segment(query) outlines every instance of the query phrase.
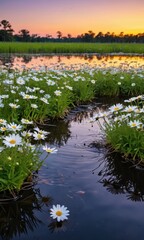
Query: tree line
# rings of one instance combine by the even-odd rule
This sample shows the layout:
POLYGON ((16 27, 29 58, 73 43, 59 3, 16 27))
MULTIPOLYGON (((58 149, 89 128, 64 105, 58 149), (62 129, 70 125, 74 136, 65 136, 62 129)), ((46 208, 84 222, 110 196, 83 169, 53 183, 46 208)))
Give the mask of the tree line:
POLYGON ((124 32, 120 32, 117 36, 114 32, 110 33, 111 32, 104 33, 100 32, 97 34, 90 30, 84 34, 80 34, 75 37, 68 33, 65 37, 61 31, 56 31, 57 36, 53 37, 52 35, 48 34, 47 33, 45 37, 40 36, 37 34, 30 34, 29 30, 25 29, 21 29, 18 33, 19 34, 14 34, 15 31, 13 29, 9 21, 5 20, 1 20, 0 23, 0 41, 8 41, 29 42, 99 42, 103 43, 108 42, 131 43, 144 43, 144 33, 132 34, 124 34, 124 32))

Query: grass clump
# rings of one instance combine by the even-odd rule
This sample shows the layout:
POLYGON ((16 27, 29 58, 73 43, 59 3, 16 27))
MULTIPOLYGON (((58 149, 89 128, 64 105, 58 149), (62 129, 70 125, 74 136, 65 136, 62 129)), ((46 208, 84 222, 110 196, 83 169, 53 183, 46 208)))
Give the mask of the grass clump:
POLYGON ((117 104, 110 107, 106 113, 100 113, 94 118, 100 121, 100 115, 104 120, 104 124, 100 126, 104 131, 106 135, 106 139, 107 143, 114 151, 119 152, 126 158, 130 159, 136 164, 144 164, 144 133, 143 135, 144 127, 144 116, 143 118, 144 110, 143 103, 144 99, 144 95, 138 95, 140 96, 130 98, 130 99, 124 101, 124 104, 117 104))

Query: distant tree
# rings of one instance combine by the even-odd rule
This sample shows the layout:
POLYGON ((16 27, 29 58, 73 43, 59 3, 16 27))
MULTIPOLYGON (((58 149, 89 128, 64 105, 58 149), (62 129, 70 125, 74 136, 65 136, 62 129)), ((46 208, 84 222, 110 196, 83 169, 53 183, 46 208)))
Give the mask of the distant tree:
POLYGON ((72 35, 71 34, 67 34, 68 39, 71 39, 72 37, 72 35))
POLYGON ((11 41, 13 37, 13 34, 14 30, 12 28, 10 23, 8 23, 10 22, 6 20, 2 20, 0 23, 0 28, 1 26, 0 33, 0 41, 11 41))
POLYGON ((29 39, 31 39, 29 30, 25 29, 21 29, 19 32, 19 35, 18 35, 21 41, 27 42, 31 40, 29 39))
POLYGON ((84 41, 89 42, 93 42, 95 34, 93 31, 90 30, 86 33, 85 33, 82 35, 81 36, 83 40, 84 41))
POLYGON ((46 38, 48 39, 52 38, 52 35, 48 34, 46 34, 46 38))
POLYGON ((31 36, 31 40, 32 42, 36 42, 39 36, 37 35, 39 34, 32 34, 31 36))
POLYGON ((104 40, 104 35, 101 31, 95 36, 95 40, 98 42, 103 42, 104 40))
POLYGON ((58 39, 61 39, 62 37, 62 32, 61 31, 57 31, 57 35, 58 39))

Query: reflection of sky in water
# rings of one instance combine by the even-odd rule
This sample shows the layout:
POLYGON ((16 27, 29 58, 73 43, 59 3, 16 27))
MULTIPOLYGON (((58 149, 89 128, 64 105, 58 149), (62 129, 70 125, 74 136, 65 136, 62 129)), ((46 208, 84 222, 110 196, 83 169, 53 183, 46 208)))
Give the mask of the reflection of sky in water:
POLYGON ((24 66, 27 68, 38 68, 42 66, 46 66, 49 68, 54 68, 52 67, 61 68, 71 68, 88 67, 86 66, 95 67, 105 68, 112 67, 118 67, 123 69, 136 68, 143 68, 144 66, 144 56, 133 56, 127 55, 129 56, 117 55, 86 55, 88 54, 82 55, 43 55, 45 56, 37 55, 28 55, 28 54, 23 56, 21 55, 11 55, 9 58, 3 55, 0 56, 0 65, 11 63, 14 69, 15 68, 22 68, 20 67, 24 66))

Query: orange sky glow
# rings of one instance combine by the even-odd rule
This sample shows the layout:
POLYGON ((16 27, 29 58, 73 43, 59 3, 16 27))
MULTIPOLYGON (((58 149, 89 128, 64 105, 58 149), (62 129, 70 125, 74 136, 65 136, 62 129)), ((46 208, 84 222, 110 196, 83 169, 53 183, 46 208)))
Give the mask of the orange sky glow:
POLYGON ((61 31, 64 37, 65 36, 70 33, 72 36, 76 36, 79 34, 85 33, 91 30, 95 33, 101 32, 105 33, 109 31, 111 33, 113 32, 117 34, 121 32, 127 33, 131 33, 135 34, 144 32, 144 0, 70 0, 4 0, 0 0, 0 21, 4 19, 8 20, 17 34, 20 29, 28 29, 31 34, 37 34, 45 37, 47 33, 55 37, 57 31, 61 31))

